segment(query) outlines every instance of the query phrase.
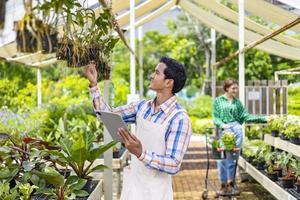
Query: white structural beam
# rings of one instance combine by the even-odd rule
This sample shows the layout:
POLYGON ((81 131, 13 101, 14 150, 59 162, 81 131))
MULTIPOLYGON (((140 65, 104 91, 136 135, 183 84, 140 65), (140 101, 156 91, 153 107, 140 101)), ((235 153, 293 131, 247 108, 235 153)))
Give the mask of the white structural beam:
POLYGON ((211 81, 212 97, 214 100, 216 97, 216 81, 217 77, 216 68, 214 64, 216 63, 216 30, 212 28, 211 29, 211 63, 212 77, 211 81))
POLYGON ((245 30, 244 21, 245 12, 244 9, 244 0, 239 0, 239 8, 238 6, 239 14, 239 25, 238 23, 239 31, 239 73, 239 98, 243 105, 245 105, 245 55, 243 51, 242 51, 244 47, 245 43, 245 36, 244 28, 245 30))
MULTIPOLYGON (((108 167, 108 168, 104 170, 104 199, 107 200, 112 200, 113 194, 112 187, 113 189, 113 175, 112 156, 113 158, 112 148, 111 148, 104 152, 104 165, 108 167)), ((109 88, 110 80, 105 80, 104 83, 104 98, 107 103, 109 103, 109 96, 110 96, 109 92, 109 88)), ((112 139, 109 133, 105 127, 104 130, 104 143, 106 144, 112 141, 112 139)))
MULTIPOLYGON (((185 0, 180 2, 180 6, 200 21, 204 24, 211 28, 213 28, 217 31, 221 33, 234 40, 238 41, 238 26, 208 12, 195 4, 185 0)), ((300 56, 300 50, 297 48, 289 46, 273 40, 268 40, 263 43, 257 46, 256 48, 278 56, 289 59, 294 60, 299 60, 300 56)), ((262 36, 249 30, 245 30, 245 44, 249 44, 255 41, 258 41, 262 36)))
MULTIPOLYGON (((201 0, 194 0, 195 3, 199 5, 209 9, 220 16, 224 17, 224 18, 237 24, 238 24, 238 14, 237 12, 214 0, 213 1, 201 0)), ((259 24, 247 17, 245 17, 245 28, 262 35, 267 35, 269 34, 274 31, 265 26, 259 24)), ((276 35, 273 39, 288 45, 291 46, 295 47, 300 48, 300 40, 287 36, 283 34, 278 34, 280 35, 276 35)))
MULTIPOLYGON (((130 0, 130 46, 133 51, 134 53, 135 51, 135 2, 134 0, 130 0)), ((136 93, 136 73, 135 73, 136 68, 135 55, 132 53, 130 53, 130 93, 131 95, 135 95, 136 93)))
MULTIPOLYGON (((134 12, 135 18, 138 18, 156 9, 157 9, 165 3, 166 3, 166 0, 148 0, 135 7, 135 11, 134 12)), ((128 11, 118 17, 117 16, 118 24, 121 26, 123 26, 129 23, 130 21, 130 15, 131 11, 132 10, 128 11)))
POLYGON ((42 104, 42 77, 41 70, 39 67, 37 70, 37 98, 38 108, 40 108, 42 104))
MULTIPOLYGON (((294 20, 299 16, 294 13, 288 11, 283 9, 278 6, 276 6, 263 0, 249 0, 245 1, 245 10, 249 11, 252 14, 260 17, 271 22, 276 24, 280 26, 282 26, 294 20)), ((294 31, 300 33, 300 24, 290 28, 294 31)), ((238 3, 238 0, 226 0, 229 2, 236 4, 238 3)))
POLYGON ((141 100, 143 97, 144 88, 143 85, 143 41, 142 43, 143 35, 143 29, 141 25, 139 28, 138 26, 138 33, 139 49, 139 62, 140 60, 139 67, 139 94, 141 100))

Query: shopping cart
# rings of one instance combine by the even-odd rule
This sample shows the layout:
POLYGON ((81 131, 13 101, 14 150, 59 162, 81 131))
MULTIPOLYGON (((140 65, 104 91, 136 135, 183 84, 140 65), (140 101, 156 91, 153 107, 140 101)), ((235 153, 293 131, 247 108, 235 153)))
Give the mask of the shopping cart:
POLYGON ((232 192, 224 193, 219 193, 218 190, 220 188, 220 184, 218 179, 209 179, 210 164, 211 160, 215 160, 213 161, 224 159, 228 159, 225 154, 224 151, 221 151, 221 157, 217 159, 218 158, 213 157, 212 149, 210 146, 209 139, 219 139, 219 136, 210 136, 209 133, 209 129, 215 129, 215 127, 210 127, 206 132, 205 137, 207 160, 206 174, 205 181, 205 188, 203 192, 202 193, 202 199, 204 199, 204 200, 208 198, 208 193, 209 189, 210 189, 216 193, 215 198, 221 199, 224 198, 228 198, 232 200, 235 200, 236 198, 239 194, 238 189, 235 183, 236 179, 236 175, 237 163, 239 157, 239 153, 234 157, 236 158, 228 158, 230 159, 234 159, 235 161, 234 179, 233 182, 235 187, 230 191, 232 192))

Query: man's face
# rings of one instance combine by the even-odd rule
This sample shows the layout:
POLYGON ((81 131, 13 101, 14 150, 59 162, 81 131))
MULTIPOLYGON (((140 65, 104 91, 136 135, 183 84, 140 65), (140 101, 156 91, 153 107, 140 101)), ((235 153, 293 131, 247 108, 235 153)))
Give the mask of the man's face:
POLYGON ((158 91, 164 89, 166 86, 166 82, 167 84, 168 78, 167 80, 165 79, 164 70, 165 70, 167 66, 163 63, 159 63, 156 67, 154 72, 150 75, 150 79, 151 81, 150 86, 149 88, 155 91, 158 91))

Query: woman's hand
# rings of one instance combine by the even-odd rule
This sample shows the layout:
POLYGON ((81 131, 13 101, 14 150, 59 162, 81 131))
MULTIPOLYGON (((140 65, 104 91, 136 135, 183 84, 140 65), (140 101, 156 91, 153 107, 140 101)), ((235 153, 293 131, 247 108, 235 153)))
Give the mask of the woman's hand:
POLYGON ((222 129, 229 129, 231 126, 227 124, 224 124, 222 127, 222 129))
POLYGON ((96 65, 95 61, 90 61, 90 62, 86 67, 85 65, 84 72, 84 73, 87 78, 90 82, 90 87, 93 87, 97 85, 97 74, 96 65))

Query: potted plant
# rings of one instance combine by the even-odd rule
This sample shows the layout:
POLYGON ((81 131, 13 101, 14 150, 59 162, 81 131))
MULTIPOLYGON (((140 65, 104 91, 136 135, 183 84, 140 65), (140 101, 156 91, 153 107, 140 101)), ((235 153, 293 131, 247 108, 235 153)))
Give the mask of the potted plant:
POLYGON ((279 132, 283 130, 284 124, 284 120, 283 118, 279 118, 279 117, 269 122, 268 126, 271 131, 271 135, 274 137, 278 137, 279 136, 279 132))
POLYGON ((224 145, 225 151, 225 153, 226 159, 233 160, 237 160, 239 155, 239 150, 240 149, 236 148, 236 138, 234 133, 226 131, 222 136, 221 140, 223 145, 224 145))
POLYGON ((212 153, 211 155, 212 159, 220 159, 224 158, 224 152, 222 148, 221 147, 220 141, 216 139, 214 139, 210 142, 212 149, 212 153))
POLYGON ((294 186, 293 187, 294 182, 294 178, 292 174, 291 168, 294 161, 293 156, 291 153, 282 152, 279 156, 278 161, 281 167, 285 169, 286 175, 280 179, 281 183, 283 188, 293 188, 294 186))
POLYGON ((54 188, 42 188, 36 191, 36 196, 38 199, 38 194, 43 194, 47 195, 47 197, 56 199, 60 200, 69 199, 74 199, 77 197, 85 197, 89 195, 89 193, 83 189, 87 181, 87 180, 80 178, 76 176, 70 176, 66 179, 58 172, 54 169, 50 167, 47 167, 41 171, 34 170, 32 173, 39 177, 43 179, 47 182, 51 184, 54 188))
POLYGON ((293 168, 295 173, 296 179, 296 184, 295 182, 297 192, 300 193, 300 162, 299 160, 295 160, 293 163, 293 168))
POLYGON ((42 15, 44 20, 47 20, 47 17, 41 13, 42 10, 37 7, 32 8, 32 0, 25 0, 24 3, 25 10, 25 14, 21 20, 15 23, 16 36, 17 50, 23 53, 31 53, 41 51, 44 53, 53 53, 57 45, 57 37, 58 33, 53 25, 49 21, 49 24, 43 22, 38 16, 42 15))
POLYGON ((3 0, 1 1, 0 2, 0 30, 3 30, 4 28, 5 21, 6 9, 6 4, 7 0, 3 0))
POLYGON ((258 125, 254 125, 252 126, 248 129, 247 129, 246 133, 246 137, 250 140, 256 139, 260 139, 261 137, 261 133, 262 131, 261 126, 258 125))
POLYGON ((266 170, 267 174, 268 177, 273 181, 278 181, 278 174, 275 170, 274 172, 274 166, 276 154, 276 152, 269 152, 265 154, 265 159, 268 166, 266 170))
POLYGON ((270 152, 270 146, 265 144, 264 145, 260 147, 257 151, 256 156, 254 160, 255 164, 256 164, 256 168, 259 170, 264 170, 265 168, 266 161, 265 160, 265 155, 270 152))
POLYGON ((61 139, 60 144, 62 148, 62 151, 50 151, 49 153, 51 154, 50 159, 62 166, 70 166, 78 177, 88 180, 85 189, 89 192, 93 191, 93 187, 98 183, 92 180, 91 173, 97 170, 102 170, 107 167, 103 165, 93 166, 93 164, 96 160, 98 158, 106 151, 110 148, 114 146, 117 142, 113 141, 107 144, 96 147, 93 144, 95 136, 86 132, 77 133, 79 136, 75 141, 71 139, 67 138, 61 139))
POLYGON ((300 125, 299 121, 294 121, 292 122, 291 122, 287 125, 289 137, 291 143, 298 145, 300 145, 300 125))
MULTIPOLYGON (((81 67, 87 65, 91 61, 95 62, 97 71, 99 75, 99 80, 108 80, 110 77, 110 70, 111 72, 110 63, 112 50, 119 39, 115 37, 111 34, 113 29, 113 25, 112 18, 109 8, 103 8, 101 12, 97 18, 93 10, 84 8, 80 6, 79 7, 75 7, 75 15, 72 14, 74 11, 66 12, 65 18, 66 25, 64 31, 64 37, 60 40, 57 55, 58 60, 67 60, 67 66, 73 68, 81 67), (76 25, 76 29, 71 27, 73 27, 76 25)), ((76 1, 74 1, 74 5, 76 5, 76 1)))

